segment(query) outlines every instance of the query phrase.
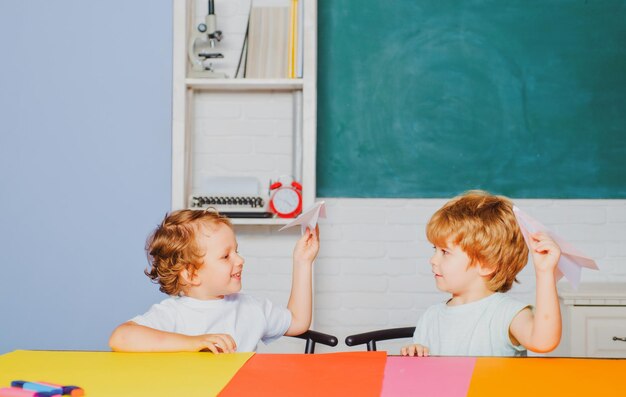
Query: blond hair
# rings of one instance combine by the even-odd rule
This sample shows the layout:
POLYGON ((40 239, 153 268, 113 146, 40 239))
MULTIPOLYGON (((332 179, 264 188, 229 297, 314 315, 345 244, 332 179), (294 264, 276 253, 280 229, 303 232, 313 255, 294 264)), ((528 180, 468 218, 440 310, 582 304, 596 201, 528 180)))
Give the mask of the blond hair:
POLYGON ((519 282, 516 277, 526 264, 528 260, 528 250, 519 226, 513 212, 513 204, 507 197, 492 195, 487 192, 478 190, 472 190, 454 198, 448 202, 431 217, 426 230, 429 241, 438 246, 444 247, 450 242, 461 247, 470 259, 470 266, 475 266, 478 262, 484 267, 494 271, 487 277, 487 289, 496 292, 507 292, 512 286, 513 282, 519 282))
POLYGON ((149 237, 146 244, 146 250, 151 267, 143 272, 155 283, 160 285, 160 291, 170 295, 180 294, 185 286, 184 280, 181 275, 182 270, 188 270, 192 276, 202 265, 202 260, 205 254, 199 249, 196 239, 196 235, 200 227, 204 225, 214 225, 223 224, 233 228, 230 220, 216 211, 186 210, 178 210, 166 215, 162 222, 149 237))

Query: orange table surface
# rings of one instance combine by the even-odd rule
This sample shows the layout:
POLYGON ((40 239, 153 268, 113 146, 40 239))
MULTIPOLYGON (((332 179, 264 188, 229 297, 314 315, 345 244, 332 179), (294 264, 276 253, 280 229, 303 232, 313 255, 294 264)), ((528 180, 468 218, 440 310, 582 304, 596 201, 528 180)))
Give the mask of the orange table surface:
POLYGON ((460 397, 521 396, 525 397, 556 396, 626 396, 626 359, 597 359, 530 357, 525 358, 477 357, 386 357, 384 352, 363 352, 359 353, 336 353, 311 355, 275 355, 257 354, 246 363, 219 395, 219 397, 244 396, 378 396, 382 391, 386 397, 391 389, 394 397, 418 395, 422 397, 460 397), (462 373, 467 370, 471 372, 469 382, 462 373), (380 365, 382 358, 385 363, 384 372, 380 365), (401 363, 406 360, 406 366, 401 363))
POLYGON ((525 397, 548 396, 626 396, 626 359, 610 359, 530 357, 526 358, 477 358, 469 388, 468 396, 474 397, 485 396, 521 396, 525 397))
POLYGON ((375 397, 380 396, 386 360, 386 352, 348 352, 340 353, 314 354, 310 355, 300 354, 258 354, 252 357, 239 371, 218 396, 223 397, 260 396, 290 396, 307 397, 322 396, 326 397, 343 396, 375 397))

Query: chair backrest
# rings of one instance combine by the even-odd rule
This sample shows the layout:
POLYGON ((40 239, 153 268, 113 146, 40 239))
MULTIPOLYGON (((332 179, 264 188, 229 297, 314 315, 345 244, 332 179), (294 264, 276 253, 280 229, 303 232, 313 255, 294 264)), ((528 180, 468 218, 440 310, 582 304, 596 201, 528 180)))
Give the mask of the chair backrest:
POLYGON ((406 327, 402 328, 398 328, 377 330, 348 336, 345 340, 346 345, 351 346, 357 346, 365 343, 368 351, 376 351, 376 342, 386 340, 405 338, 412 337, 415 331, 415 327, 406 327))
MULTIPOLYGON (((376 342, 386 340, 405 338, 409 338, 412 337, 415 331, 415 327, 406 327, 402 328, 398 328, 377 330, 348 336, 345 340, 346 346, 357 346, 365 343, 368 351, 376 351, 376 342)), ((523 351, 520 355, 522 357, 527 357, 527 351, 523 351)))
POLYGON ((306 340, 305 350, 304 354, 313 354, 314 352, 316 343, 318 343, 332 347, 336 346, 338 343, 338 338, 332 335, 319 332, 317 331, 309 330, 304 333, 293 337, 302 339, 306 340))

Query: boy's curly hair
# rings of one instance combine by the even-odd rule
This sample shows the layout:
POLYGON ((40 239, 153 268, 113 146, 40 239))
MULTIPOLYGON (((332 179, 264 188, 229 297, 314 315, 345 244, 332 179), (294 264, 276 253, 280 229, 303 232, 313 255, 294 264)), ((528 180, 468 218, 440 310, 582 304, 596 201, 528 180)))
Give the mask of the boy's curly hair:
POLYGON ((485 267, 493 270, 487 281, 487 287, 493 292, 505 292, 511 289, 513 282, 519 282, 515 277, 528 262, 528 255, 529 251, 513 211, 513 204, 509 199, 503 196, 492 195, 487 192, 479 190, 472 190, 454 198, 447 203, 433 215, 428 224, 426 232, 429 241, 438 246, 446 246, 449 241, 456 245, 460 246, 470 259, 470 266, 474 266, 479 262, 485 267))
POLYGON ((160 285, 160 291, 170 295, 177 295, 181 293, 185 285, 181 273, 185 268, 193 274, 202 266, 202 259, 205 254, 197 247, 196 235, 201 225, 222 224, 232 227, 230 220, 216 211, 186 210, 179 210, 167 214, 162 222, 149 237, 146 244, 146 250, 150 267, 143 272, 155 283, 160 285))

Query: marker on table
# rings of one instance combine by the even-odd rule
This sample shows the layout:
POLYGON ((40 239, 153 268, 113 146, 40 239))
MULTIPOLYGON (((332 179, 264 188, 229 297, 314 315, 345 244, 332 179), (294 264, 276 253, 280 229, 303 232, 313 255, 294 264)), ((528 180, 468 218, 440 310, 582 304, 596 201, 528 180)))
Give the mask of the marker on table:
POLYGON ((10 386, 14 387, 21 388, 25 390, 41 392, 46 392, 50 393, 54 395, 62 395, 63 391, 61 386, 55 386, 44 384, 39 382, 35 382, 23 381, 20 380, 16 381, 12 381, 10 386))
POLYGON ((85 394, 83 389, 77 386, 69 385, 64 386, 50 383, 48 382, 35 382, 42 385, 47 385, 49 386, 62 388, 62 393, 64 396, 68 395, 72 397, 80 397, 85 395, 83 394, 85 394))
POLYGON ((7 387, 5 388, 0 388, 0 397, 55 397, 62 395, 58 394, 47 392, 36 391, 24 389, 17 387, 7 387))
POLYGON ((52 393, 52 395, 62 395, 66 396, 77 397, 84 396, 84 390, 77 386, 68 385, 66 386, 45 382, 37 381, 39 382, 32 382, 17 380, 11 382, 11 386, 33 391, 38 391, 52 393))

